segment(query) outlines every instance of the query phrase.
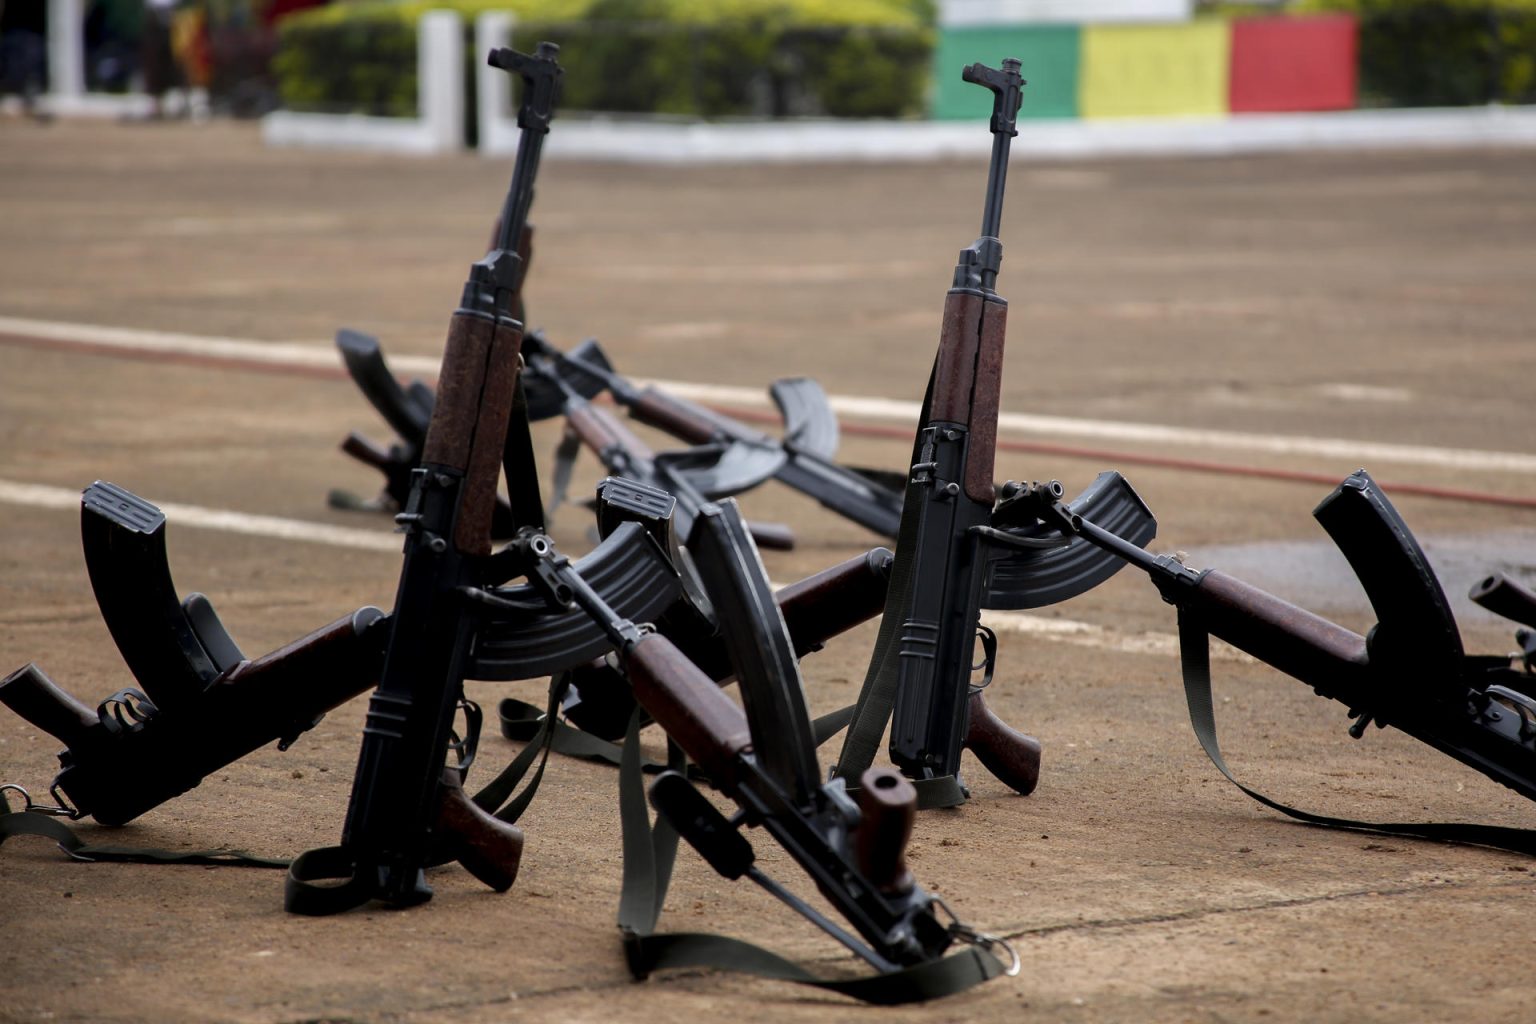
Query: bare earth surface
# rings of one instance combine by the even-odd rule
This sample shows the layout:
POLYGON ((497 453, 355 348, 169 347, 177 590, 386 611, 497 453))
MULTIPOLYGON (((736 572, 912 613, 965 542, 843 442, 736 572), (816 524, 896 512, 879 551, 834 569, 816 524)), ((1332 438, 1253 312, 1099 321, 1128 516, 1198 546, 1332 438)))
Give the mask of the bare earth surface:
MULTIPOLYGON (((879 1011, 786 985, 700 972, 629 981, 613 924, 620 875, 614 773, 559 759, 528 815, 524 873, 510 894, 492 895, 455 867, 437 872, 430 905, 315 920, 286 916, 275 871, 69 863, 42 840, 13 841, 0 854, 0 1019, 19 1021, 762 1021, 1529 1021, 1536 990, 1530 860, 1503 852, 1301 827, 1250 802, 1219 777, 1191 738, 1168 638, 1174 617, 1145 582, 1125 575, 1046 614, 1103 627, 1065 642, 1005 632, 991 701, 1000 714, 1042 738, 1046 771, 1035 795, 1020 799, 973 766, 971 803, 919 817, 911 858, 919 878, 978 926, 1013 938, 1023 973, 929 1006, 879 1011)), ((1263 434, 1519 453, 1536 450, 1528 383, 1536 376, 1536 153, 1469 151, 1033 166, 1018 153, 1010 183, 1001 292, 1012 300, 1005 410, 1263 434)), ((422 160, 265 151, 249 127, 0 125, 0 315, 324 346, 342 324, 378 333, 391 353, 436 356, 467 265, 480 255, 511 167, 470 158, 422 160)), ((831 394, 919 399, 955 252, 975 235, 985 166, 958 165, 662 169, 549 164, 540 183, 530 319, 563 345, 596 334, 629 374, 758 387, 781 375, 814 374, 831 394)), ((388 521, 325 507, 330 486, 371 494, 378 481, 334 450, 348 430, 385 431, 351 386, 338 379, 126 358, 0 343, 0 482, 72 488, 108 478, 159 504, 180 503, 388 531, 388 521)), ((1230 762, 1271 795, 1329 815, 1536 825, 1529 803, 1391 730, 1349 740, 1343 708, 1262 667, 1218 660, 1218 713, 1230 762)), ((1372 623, 1364 598, 1308 515, 1328 486, 1125 465, 1161 523, 1155 550, 1183 549, 1359 629, 1372 623)), ((230 846, 281 857, 338 841, 364 711, 357 699, 283 753, 267 747, 121 830, 82 827, 91 840, 184 848, 230 846)), ((209 594, 246 652, 269 650, 364 604, 391 604, 399 555, 178 526, 167 527, 177 585, 209 594)), ((32 660, 88 703, 132 683, 99 618, 80 556, 76 513, 6 501, 0 555, 0 673, 32 660)), ((662 927, 743 935, 833 974, 854 972, 851 958, 753 886, 725 882, 685 851, 662 927)), ((1488 569, 1536 575, 1533 509, 1405 496, 1396 500, 1457 596, 1488 569)), ((879 542, 773 483, 742 498, 749 515, 794 524, 798 550, 764 555, 773 578, 788 582, 879 542)), ((1536 475, 1408 461, 1367 465, 1381 479, 1536 499, 1536 475)), ((837 708, 858 692, 874 626, 839 639, 803 665, 814 710, 837 708)), ((1106 440, 1128 451, 1344 476, 1364 459, 1106 440)), ((58 743, 8 713, 0 714, 0 779, 46 790, 58 743)), ((997 475, 1084 484, 1113 460, 1003 453, 997 475)), ((901 468, 905 443, 847 435, 847 460, 901 468)), ((1467 649, 1492 654, 1512 647, 1509 625, 1466 614, 1467 649)), ((804 891, 798 869, 765 840, 756 845, 768 873, 804 891)), ((469 687, 482 702, 541 695, 538 681, 469 687)), ((579 511, 557 514, 555 539, 575 550, 586 542, 579 511)), ((513 745, 491 736, 484 759, 510 757, 513 745)), ((535 442, 549 451, 559 428, 541 424, 535 442)), ((579 491, 599 477, 584 461, 579 491)))

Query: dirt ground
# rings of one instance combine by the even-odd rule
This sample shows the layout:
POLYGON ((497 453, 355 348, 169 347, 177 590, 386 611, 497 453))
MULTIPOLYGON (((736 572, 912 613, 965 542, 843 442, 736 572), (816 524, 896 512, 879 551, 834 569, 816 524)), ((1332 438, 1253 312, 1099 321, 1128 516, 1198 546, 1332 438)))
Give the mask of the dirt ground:
MULTIPOLYGON (((0 1019, 11 1021, 445 1022, 536 1020, 1528 1021, 1535 991, 1530 859, 1491 850, 1305 828, 1251 803, 1216 774, 1191 737, 1173 657, 1114 641, 1173 631, 1173 615, 1144 581, 1126 575, 1044 614, 1103 626, 1103 644, 1003 634, 993 707, 1044 742, 1044 778, 1027 799, 971 768, 972 802, 919 817, 910 857, 918 878, 979 927, 1011 937, 1024 960, 1022 974, 925 1007, 875 1010, 786 985, 700 971, 629 981, 613 924, 620 873, 614 773, 560 759, 528 814, 524 873, 508 895, 490 894, 456 867, 434 874, 435 900, 422 908, 306 920, 284 914, 277 872, 71 863, 41 840, 12 841, 0 854, 0 1019)), ((1536 367, 1536 152, 1476 151, 1035 165, 1019 152, 1010 180, 1000 292, 1012 300, 1006 410, 1272 435, 1523 453, 1536 449, 1527 385, 1536 367)), ((265 151, 248 126, 0 124, 0 316, 322 345, 344 324, 379 334, 392 354, 436 355, 467 264, 480 255, 510 169, 508 162, 265 151)), ((666 169, 550 163, 540 181, 530 311, 561 345, 594 334, 632 375, 762 387, 778 375, 814 374, 831 394, 919 399, 955 254, 976 232, 985 166, 967 163, 666 169)), ((329 487, 372 492, 377 479, 334 449, 349 429, 384 437, 384 427, 345 381, 320 377, 133 359, 17 343, 0 344, 0 482, 74 488, 107 478, 150 499, 379 530, 388 522, 325 507, 329 487)), ((1342 708, 1259 666, 1220 661, 1217 703, 1228 760, 1260 789, 1323 814, 1536 825, 1528 802, 1394 732, 1349 740, 1342 708)), ((121 830, 82 827, 90 839, 176 848, 236 847, 279 857, 338 841, 364 711, 361 698, 332 714, 285 753, 266 747, 121 830)), ((208 593, 246 652, 266 651, 365 604, 391 604, 399 555, 180 526, 167 527, 177 585, 208 593)), ((1362 630, 1370 609, 1347 574, 1300 580, 1296 552, 1327 549, 1308 513, 1328 487, 1160 467, 1125 467, 1161 522, 1155 549, 1244 554, 1250 579, 1362 630)), ((72 512, 7 501, 0 553, 0 671, 33 661, 88 703, 132 683, 95 609, 72 512)), ((831 975, 855 970, 851 957, 753 886, 727 883, 685 851, 661 925, 745 935, 831 975)), ((1532 509, 1404 496, 1396 504, 1430 548, 1460 551, 1444 587, 1457 595, 1487 568, 1536 574, 1532 509)), ((775 580, 796 579, 879 541, 773 483, 741 499, 750 516, 793 523, 800 547, 764 557, 775 580)), ((871 624, 804 662, 815 711, 853 699, 875 634, 871 624)), ((1411 461, 1369 466, 1379 478, 1536 498, 1536 475, 1411 461)), ((0 779, 46 790, 58 743, 10 714, 0 715, 0 779)), ((1126 450, 1344 475, 1362 460, 1116 440, 1126 450)), ((1005 453, 997 475, 1088 483, 1103 460, 1005 453)), ((904 443, 847 434, 846 459, 900 468, 904 443)), ((1512 647, 1508 624, 1466 615, 1467 649, 1491 654, 1512 647)), ((755 844, 768 873, 804 891, 799 871, 765 839, 755 844)), ((570 509, 553 522, 557 542, 581 548, 586 524, 570 509)), ((542 692, 532 683, 469 686, 482 702, 542 692)), ((511 756, 512 744, 488 737, 486 760, 511 756)), ((548 451, 558 428, 542 423, 535 442, 548 451)))

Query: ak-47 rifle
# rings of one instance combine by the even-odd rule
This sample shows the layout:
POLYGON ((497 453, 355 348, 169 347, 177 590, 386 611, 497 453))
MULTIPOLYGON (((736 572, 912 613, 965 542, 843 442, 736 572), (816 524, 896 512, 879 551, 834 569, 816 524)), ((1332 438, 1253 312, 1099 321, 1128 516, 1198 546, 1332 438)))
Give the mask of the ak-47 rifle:
MULTIPOLYGON (((958 774, 962 749, 969 744, 987 768, 1021 794, 1031 792, 1039 777, 1039 744, 1008 727, 989 711, 980 691, 992 677, 996 638, 980 622, 981 609, 1026 608, 1052 604, 1088 590, 1117 571, 1121 563, 1080 540, 1018 513, 1040 486, 1010 483, 997 493, 993 474, 1007 305, 994 290, 1003 252, 999 238, 1008 160, 1022 94, 1019 60, 1007 59, 999 70, 976 64, 963 69, 962 78, 993 91, 993 142, 980 239, 961 252, 943 314, 940 342, 915 440, 892 579, 879 638, 836 773, 851 780, 870 764, 887 720, 891 718, 890 758, 917 786, 925 806, 953 805, 967 798, 958 774), (974 648, 979 637, 984 651, 982 683, 972 686, 974 648)), ((1138 544, 1155 535, 1155 518, 1119 474, 1104 473, 1072 503, 1072 508, 1093 508, 1138 544)))
MULTIPOLYGON (((822 648, 828 640, 881 613, 894 556, 887 548, 876 548, 781 588, 773 597, 785 621, 797 660, 822 648)), ((564 675, 569 688, 562 708, 567 719, 581 729, 608 741, 623 736, 635 703, 629 683, 614 660, 606 657, 572 669, 564 675)), ((691 601, 679 601, 655 622, 655 627, 707 676, 721 684, 735 678, 720 624, 691 601)))
MULTIPOLYGON (((530 346, 525 353, 529 379, 539 379, 564 395, 561 411, 566 421, 566 434, 557 457, 564 468, 556 470, 554 507, 564 496, 570 468, 570 452, 584 445, 596 454, 610 474, 664 489, 677 497, 674 527, 680 541, 687 542, 698 509, 711 500, 747 491, 769 477, 785 462, 785 453, 774 446, 741 439, 657 454, 609 410, 595 404, 555 371, 553 358, 530 346)), ((755 540, 764 547, 787 550, 793 547, 794 534, 781 524, 751 523, 755 540)))
MULTIPOLYGON (((640 705, 741 811, 730 822, 676 770, 662 774, 650 790, 655 809, 724 877, 746 876, 838 940, 880 972, 874 979, 823 984, 871 1001, 896 1002, 942 995, 996 975, 1003 966, 984 950, 1007 944, 957 923, 940 900, 917 885, 903 858, 917 799, 914 790, 892 770, 875 768, 864 773, 857 803, 840 779, 823 784, 794 649, 747 528, 732 500, 699 508, 689 546, 710 603, 715 607, 744 706, 738 706, 664 635, 638 626, 602 599, 543 536, 528 531, 513 543, 537 555, 545 567, 538 573, 552 599, 577 606, 605 629, 640 705), (762 827, 809 874, 821 894, 854 928, 852 935, 761 871, 740 826, 762 827), (943 958, 956 941, 976 946, 967 956, 943 958)), ((623 926, 632 970, 640 977, 660 966, 712 963, 707 944, 692 936, 687 950, 676 956, 665 938, 650 935, 662 896, 635 912, 627 881, 623 926)), ((745 969, 739 943, 729 943, 731 955, 721 965, 745 969)))
MULTIPOLYGON (((607 385, 591 373, 561 373, 555 360, 582 357, 584 366, 606 365, 606 358, 594 342, 586 342, 569 358, 534 333, 524 337, 527 418, 531 421, 564 414, 569 422, 566 438, 556 456, 554 508, 565 500, 574 456, 584 441, 598 454, 609 472, 675 491, 680 499, 679 530, 685 535, 694 508, 706 501, 747 491, 775 474, 791 456, 789 448, 743 426, 738 436, 710 435, 690 450, 657 454, 608 411, 589 403, 607 385)), ((343 451, 385 474, 385 487, 377 499, 367 503, 345 492, 333 491, 329 500, 334 507, 392 510, 402 507, 409 494, 410 472, 419 464, 426 428, 436 399, 431 388, 418 379, 403 387, 389 368, 375 337, 343 328, 335 339, 351 378, 400 437, 386 449, 353 432, 341 445, 343 451)), ((836 443, 836 422, 822 395, 820 413, 814 397, 821 391, 811 380, 776 383, 774 396, 805 445, 836 443)), ((754 523, 754 533, 765 548, 790 549, 794 535, 780 524, 754 523)), ((511 537, 517 517, 505 499, 498 498, 492 522, 493 537, 511 537)))
POLYGON ((87 568, 101 613, 137 685, 113 694, 91 708, 58 687, 34 662, 0 680, 0 703, 65 744, 52 790, 60 811, 76 818, 90 815, 102 824, 120 825, 198 785, 206 776, 274 740, 284 750, 328 712, 376 683, 383 654, 383 612, 368 606, 256 660, 245 658, 205 595, 194 593, 180 600, 166 560, 164 515, 153 505, 114 484, 97 481, 82 496, 82 535, 87 568))
MULTIPOLYGON (((492 52, 489 63, 522 77, 521 140, 496 247, 471 268, 460 305, 451 318, 436 401, 406 507, 396 518, 406 532, 403 565, 379 684, 371 699, 341 846, 304 854, 291 868, 287 908, 307 914, 333 913, 375 899, 402 906, 431 898, 422 873, 427 864, 454 857, 498 892, 512 885, 521 849, 521 832, 476 804, 449 800, 462 778, 445 763, 465 678, 497 680, 546 674, 590 660, 608 648, 608 637, 585 617, 544 601, 536 545, 518 544, 493 554, 489 531, 504 458, 526 448, 526 424, 516 421, 522 325, 510 315, 520 272, 513 244, 526 220, 543 139, 548 131, 562 76, 554 44, 542 43, 531 57, 504 48, 492 52), (513 588, 495 585, 528 574, 530 583, 513 588), (498 620, 518 620, 524 628, 495 628, 498 620), (345 879, 341 885, 311 885, 316 879, 345 879)), ((665 524, 666 495, 646 494, 620 511, 630 516, 582 563, 588 579, 626 614, 649 618, 673 602, 678 594, 677 574, 651 535, 665 524)), ((506 468, 513 505, 538 489, 530 468, 508 457, 506 468)))
MULTIPOLYGON (((693 445, 728 446, 735 444, 781 453, 772 477, 813 498, 832 511, 887 537, 896 537, 902 502, 899 474, 846 467, 833 461, 839 442, 838 422, 819 384, 811 378, 784 378, 770 386, 770 394, 784 419, 783 439, 776 439, 733 418, 671 394, 654 385, 640 386, 616 372, 600 346, 590 339, 569 353, 562 352, 536 333, 525 343, 525 351, 548 357, 539 374, 529 374, 529 409, 542 409, 553 403, 553 391, 569 387, 588 397, 604 388, 636 419, 693 445)), ((566 450, 557 457, 557 474, 570 472, 563 465, 573 454, 566 450)), ((699 489, 713 493, 740 493, 704 484, 699 489)))
MULTIPOLYGON (((1318 505, 1313 514, 1345 556, 1365 590, 1378 621, 1364 637, 1216 569, 1194 570, 1170 555, 1154 556, 1083 515, 1058 506, 1043 511, 1059 524, 1148 574, 1165 601, 1177 606, 1186 686, 1199 739, 1219 768, 1231 778, 1217 750, 1210 714, 1207 634, 1216 636, 1349 708, 1350 736, 1361 739, 1370 725, 1395 727, 1531 799, 1536 799, 1536 703, 1531 673, 1514 668, 1510 656, 1468 656, 1452 613, 1432 568, 1409 528, 1370 476, 1362 469, 1353 474, 1318 505)), ((1312 822, 1508 845, 1514 831, 1468 826, 1383 825, 1317 818, 1260 798, 1270 806, 1312 822)), ((1516 848, 1536 852, 1528 834, 1516 848)), ((1480 588, 1509 592, 1490 579, 1480 588)), ((1511 601, 1500 613, 1524 613, 1511 601)))

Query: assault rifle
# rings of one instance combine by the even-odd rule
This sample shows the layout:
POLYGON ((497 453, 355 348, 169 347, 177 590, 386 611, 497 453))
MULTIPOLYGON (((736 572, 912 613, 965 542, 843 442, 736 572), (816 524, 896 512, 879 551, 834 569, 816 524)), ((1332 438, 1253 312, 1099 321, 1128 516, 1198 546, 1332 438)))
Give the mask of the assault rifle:
MULTIPOLYGON (((531 57, 504 48, 491 52, 489 63, 522 77, 521 140, 496 247, 471 268, 460 305, 451 318, 436 400, 406 507, 396 518, 405 531, 404 560, 379 684, 371 699, 341 845, 304 854, 291 868, 287 908, 305 914, 331 913, 375 899, 404 906, 431 898, 422 870, 448 854, 499 892, 513 884, 521 849, 521 832, 476 804, 444 802, 462 778, 445 762, 465 678, 508 679, 551 673, 593 658, 609 647, 605 633, 584 617, 541 600, 542 566, 528 543, 492 553, 490 529, 503 462, 514 501, 537 491, 531 465, 517 465, 517 454, 526 450, 526 420, 516 418, 522 325, 510 315, 521 262, 510 244, 520 235, 532 197, 531 186, 563 74, 553 44, 542 43, 531 57), (525 574, 530 582, 513 588, 496 584, 525 574), (495 629, 496 620, 511 618, 525 628, 495 629), (470 815, 448 818, 444 809, 467 807, 470 815), (320 878, 345 879, 339 886, 311 885, 320 878), (473 842, 455 840, 475 828, 473 842)), ((625 614, 649 618, 678 597, 677 574, 651 535, 665 528, 667 496, 629 488, 610 503, 628 518, 583 563, 592 585, 625 614)))
MULTIPOLYGON (((1056 505, 1045 512, 1061 525, 1147 573, 1165 601, 1178 607, 1186 686, 1193 695, 1205 693, 1200 740, 1225 774, 1209 720, 1209 668, 1205 634, 1215 635, 1349 708, 1350 735, 1359 740, 1371 725, 1395 727, 1531 799, 1536 799, 1536 705, 1530 673, 1513 668, 1510 656, 1467 656, 1449 605, 1431 566, 1407 525, 1369 475, 1363 469, 1346 478, 1312 513, 1347 559, 1363 587, 1379 621, 1364 637, 1215 569, 1195 570, 1168 556, 1154 556, 1081 515, 1056 505)), ((1391 827, 1318 819, 1264 800, 1271 806, 1306 820, 1452 838, 1451 827, 1391 827)), ((1495 609, 1524 621, 1529 609, 1518 603, 1518 595, 1489 579, 1483 589, 1502 591, 1511 603, 1495 609)), ((1498 841, 1492 832, 1473 841, 1498 841)), ((1191 696, 1192 717, 1200 700, 1191 696)))
MULTIPOLYGON (((731 880, 745 876, 800 913, 876 968, 879 978, 833 988, 876 1001, 903 1001, 951 992, 1001 972, 1001 964, 980 950, 1005 943, 943 918, 944 904, 919 886, 903 861, 917 794, 893 771, 875 768, 863 774, 861 796, 856 803, 841 780, 823 784, 793 646, 748 531, 732 500, 699 509, 689 547, 709 600, 716 610, 745 708, 734 703, 664 635, 641 628, 603 600, 542 536, 527 530, 514 544, 539 556, 549 599, 577 606, 605 629, 640 705, 699 766, 714 786, 739 805, 740 813, 729 821, 677 770, 660 775, 649 795, 659 813, 720 873, 731 880), (761 827, 809 874, 821 894, 855 929, 852 935, 757 868, 751 843, 738 831, 742 825, 761 827), (940 959, 957 940, 980 947, 972 957, 940 959)), ((670 960, 668 944, 649 935, 660 897, 649 913, 623 917, 632 969, 641 975, 660 966, 709 963, 695 935, 690 950, 670 960)), ((729 966, 741 967, 740 944, 733 943, 729 966)), ((626 864, 626 907, 633 904, 626 864)))
MULTIPOLYGON (((585 440, 610 472, 675 491, 681 500, 679 530, 685 536, 694 508, 708 500, 748 491, 776 473, 791 456, 768 436, 744 428, 739 437, 711 436, 687 451, 657 454, 606 410, 589 403, 607 385, 591 374, 559 373, 555 358, 566 358, 534 332, 524 338, 527 419, 537 420, 563 414, 568 420, 567 438, 557 453, 553 509, 565 499, 575 452, 585 440)), ((341 450, 385 474, 385 486, 379 497, 368 503, 342 491, 332 491, 329 502, 336 508, 399 509, 408 497, 411 470, 419 464, 422 445, 435 400, 432 389, 418 379, 403 387, 389 368, 376 338, 343 328, 335 339, 350 377, 400 437, 386 449, 354 432, 343 441, 341 450)), ((836 445, 836 422, 821 395, 822 414, 814 413, 819 387, 805 380, 777 383, 774 392, 794 429, 808 437, 827 438, 836 445)), ((764 546, 785 550, 793 546, 793 533, 779 524, 752 524, 755 534, 764 546)), ((516 518, 506 500, 498 497, 492 523, 492 535, 503 538, 513 535, 516 518)), ((595 341, 580 345, 576 354, 607 363, 595 341)))
POLYGON ((205 596, 196 592, 180 600, 165 559, 165 517, 154 505, 111 483, 96 482, 83 493, 82 530, 87 568, 102 615, 138 686, 118 691, 91 708, 57 686, 32 662, 0 681, 0 703, 65 744, 52 790, 61 810, 76 818, 89 815, 104 825, 120 825, 198 785, 204 777, 274 740, 284 750, 331 710, 375 684, 383 656, 383 612, 367 606, 267 655, 247 660, 205 596))
MULTIPOLYGON (((709 501, 746 491, 769 477, 785 462, 785 452, 769 444, 738 440, 657 454, 607 409, 595 404, 553 370, 552 358, 530 345, 525 354, 529 379, 539 379, 564 394, 561 411, 566 421, 566 433, 557 457, 562 463, 556 474, 554 508, 565 495, 573 451, 584 445, 596 454, 610 474, 667 490, 677 498, 674 526, 679 539, 686 543, 699 508, 709 501)), ((750 527, 758 544, 785 551, 793 547, 794 534, 781 524, 753 523, 750 527)))
MULTIPOLYGON (((839 442, 838 423, 820 386, 811 378, 784 378, 771 385, 770 394, 785 423, 781 441, 738 421, 651 385, 641 386, 617 373, 598 343, 589 339, 567 355, 536 333, 529 338, 524 350, 548 357, 540 374, 529 376, 530 409, 551 404, 556 389, 572 388, 588 397, 603 388, 634 418, 693 445, 725 446, 739 444, 782 453, 772 477, 811 497, 830 510, 887 537, 895 537, 900 519, 902 478, 898 474, 843 466, 833 461, 839 442)), ((558 455, 557 474, 570 472, 564 465, 574 454, 567 450, 558 455)), ((741 492, 703 485, 701 491, 728 494, 741 492)))
MULTIPOLYGON (((958 775, 962 750, 973 737, 987 737, 973 748, 990 771, 1020 793, 1030 793, 1039 778, 1039 744, 992 716, 979 692, 993 677, 996 637, 979 622, 981 609, 1030 608, 1054 603, 1091 589, 1119 569, 1121 562, 1081 540, 1019 512, 1041 488, 1011 482, 996 492, 993 474, 1007 304, 994 290, 1003 251, 999 240, 1008 158, 1023 90, 1018 60, 1007 59, 999 71, 977 64, 966 67, 961 77, 993 91, 992 148, 980 238, 961 253, 944 308, 939 346, 915 440, 894 570, 879 637, 836 772, 840 778, 854 779, 871 761, 888 718, 892 721, 889 751, 894 764, 917 784, 925 806, 954 805, 968 797, 958 775), (983 651, 981 683, 972 686, 974 650, 979 637, 983 651)), ((1128 483, 1115 473, 1104 473, 1071 504, 1074 509, 1095 509, 1134 543, 1145 544, 1155 533, 1155 519, 1128 483)), ((1051 499, 1062 496, 1057 483, 1051 499)))
MULTIPOLYGON (((789 632, 796 660, 819 650, 832 638, 881 613, 894 556, 887 548, 876 548, 786 586, 774 593, 775 601, 789 632)), ((608 741, 622 737, 635 704, 631 688, 616 660, 610 656, 573 668, 564 675, 569 688, 562 707, 566 718, 581 729, 608 741)), ((691 601, 680 601, 659 618, 654 625, 703 673, 718 683, 730 682, 735 675, 720 624, 691 601)))

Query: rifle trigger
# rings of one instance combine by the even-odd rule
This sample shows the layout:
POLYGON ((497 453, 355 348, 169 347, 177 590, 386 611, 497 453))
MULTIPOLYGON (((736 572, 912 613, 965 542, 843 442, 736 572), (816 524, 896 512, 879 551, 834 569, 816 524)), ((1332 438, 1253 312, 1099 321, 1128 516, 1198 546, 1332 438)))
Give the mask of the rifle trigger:
POLYGON ((973 684, 971 688, 972 692, 977 692, 987 687, 992 681, 994 672, 997 647, 997 638, 995 632, 990 628, 984 625, 978 624, 976 628, 976 637, 981 641, 983 652, 983 660, 979 663, 971 666, 971 673, 985 669, 984 679, 978 684, 973 684))

